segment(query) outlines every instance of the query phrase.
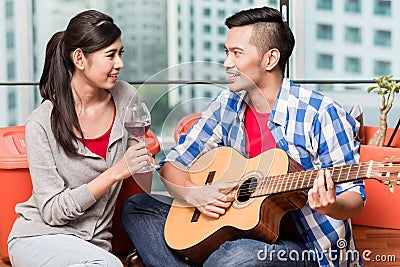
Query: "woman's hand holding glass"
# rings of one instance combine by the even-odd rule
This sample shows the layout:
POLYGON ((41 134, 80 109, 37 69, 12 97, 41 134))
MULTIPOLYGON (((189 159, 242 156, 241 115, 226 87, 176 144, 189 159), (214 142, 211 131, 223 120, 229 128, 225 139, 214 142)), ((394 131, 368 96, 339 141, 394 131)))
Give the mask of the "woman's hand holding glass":
POLYGON ((135 173, 137 173, 142 169, 146 167, 149 163, 148 161, 149 159, 148 153, 144 142, 137 142, 128 147, 128 148, 124 155, 125 162, 128 169, 132 177, 135 173))
MULTIPOLYGON (((128 133, 128 150, 132 147, 137 147, 136 144, 142 144, 143 147, 146 148, 145 141, 145 135, 146 131, 150 128, 151 122, 151 116, 149 111, 145 103, 141 103, 137 106, 124 108, 124 116, 123 123, 124 121, 124 126, 128 133)), ((146 149, 147 161, 146 159, 147 164, 146 164, 140 168, 134 172, 130 169, 131 174, 137 173, 152 172, 156 169, 151 163, 146 149)), ((128 164, 127 162, 128 168, 132 168, 128 164)))

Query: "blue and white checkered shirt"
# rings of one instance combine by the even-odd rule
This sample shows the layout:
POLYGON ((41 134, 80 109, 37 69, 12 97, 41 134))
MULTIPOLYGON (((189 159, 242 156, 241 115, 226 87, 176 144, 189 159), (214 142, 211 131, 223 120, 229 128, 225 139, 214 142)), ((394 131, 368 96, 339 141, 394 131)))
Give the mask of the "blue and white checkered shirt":
MULTIPOLYGON (((307 170, 356 163, 359 159, 359 143, 354 140, 358 126, 357 122, 330 98, 295 84, 288 79, 284 79, 277 99, 270 115, 268 125, 279 147, 284 150, 307 170)), ((225 90, 215 99, 208 106, 197 123, 185 134, 181 136, 177 145, 161 160, 161 164, 167 161, 178 161, 189 168, 196 159, 206 152, 218 146, 227 146, 232 147, 246 157, 245 140, 244 112, 247 106, 244 100, 247 94, 245 91, 235 93, 225 90)), ((308 249, 313 252, 320 266, 363 266, 361 259, 355 245, 350 220, 337 220, 318 213, 311 209, 307 203, 301 210, 293 211, 292 215, 299 231, 308 249)), ((358 192, 365 201, 364 181, 358 181, 336 185, 337 195, 347 191, 358 192)))

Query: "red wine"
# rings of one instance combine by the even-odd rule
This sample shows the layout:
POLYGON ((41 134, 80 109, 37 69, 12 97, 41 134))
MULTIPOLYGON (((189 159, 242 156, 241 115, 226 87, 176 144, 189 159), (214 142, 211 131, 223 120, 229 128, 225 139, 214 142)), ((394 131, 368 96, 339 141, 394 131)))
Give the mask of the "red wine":
POLYGON ((147 121, 143 121, 145 122, 141 122, 139 123, 144 123, 145 128, 145 132, 147 132, 149 130, 150 126, 151 123, 147 121))
POLYGON ((124 126, 129 133, 136 137, 144 136, 146 129, 147 126, 147 130, 148 129, 150 125, 145 123, 146 122, 134 121, 124 122, 124 126))

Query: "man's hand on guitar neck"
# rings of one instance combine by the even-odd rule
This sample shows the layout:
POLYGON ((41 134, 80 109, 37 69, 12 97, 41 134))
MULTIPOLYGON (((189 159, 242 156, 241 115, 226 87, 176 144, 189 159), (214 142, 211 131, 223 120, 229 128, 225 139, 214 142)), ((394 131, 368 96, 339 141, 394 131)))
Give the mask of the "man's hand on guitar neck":
POLYGON ((308 201, 311 208, 317 211, 322 214, 328 215, 331 210, 335 208, 336 202, 336 188, 332 180, 330 170, 320 170, 318 173, 318 178, 314 180, 314 184, 312 188, 308 191, 308 201))
POLYGON ((357 215, 362 211, 363 203, 361 196, 357 193, 349 191, 350 192, 344 192, 337 196, 336 193, 336 187, 332 179, 331 174, 329 170, 320 170, 319 173, 318 178, 314 180, 314 184, 312 188, 308 191, 308 202, 310 207, 320 213, 331 217, 340 220, 344 220, 353 217, 357 215))

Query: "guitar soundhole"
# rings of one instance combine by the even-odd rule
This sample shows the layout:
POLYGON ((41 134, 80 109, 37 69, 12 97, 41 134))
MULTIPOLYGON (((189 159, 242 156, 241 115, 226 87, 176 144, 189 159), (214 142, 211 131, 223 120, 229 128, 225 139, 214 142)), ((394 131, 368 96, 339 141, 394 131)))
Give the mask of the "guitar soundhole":
POLYGON ((251 197, 252 193, 256 190, 258 182, 257 177, 250 177, 242 183, 239 188, 237 196, 237 201, 243 203, 243 202, 247 202, 251 197))

